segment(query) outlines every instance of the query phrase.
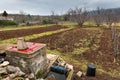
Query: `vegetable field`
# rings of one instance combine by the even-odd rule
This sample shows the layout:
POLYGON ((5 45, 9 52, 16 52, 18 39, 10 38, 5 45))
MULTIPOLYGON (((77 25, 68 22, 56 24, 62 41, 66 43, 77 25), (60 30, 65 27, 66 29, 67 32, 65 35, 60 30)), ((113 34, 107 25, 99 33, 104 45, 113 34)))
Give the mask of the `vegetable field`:
MULTIPOLYGON (((97 74, 96 78, 85 78, 88 80, 101 80, 100 76, 101 77, 103 78, 102 80, 110 79, 113 80, 119 80, 120 74, 120 63, 119 59, 115 64, 114 61, 114 53, 110 29, 105 29, 107 28, 93 30, 89 29, 81 28, 76 28, 68 31, 55 34, 41 37, 35 39, 29 40, 33 42, 43 43, 47 44, 47 48, 54 51, 55 50, 60 52, 61 54, 61 56, 66 56, 65 59, 68 58, 70 58, 66 60, 69 62, 69 63, 74 65, 75 71, 81 70, 82 69, 84 71, 86 67, 85 65, 89 64, 87 63, 92 63, 96 64, 98 70, 98 74, 97 74), (86 62, 83 62, 84 61, 86 62)), ((120 60, 120 55, 118 57, 120 60)))
POLYGON ((57 26, 53 26, 45 27, 36 28, 32 29, 34 28, 26 29, 13 30, 1 31, 0 32, 0 40, 1 40, 12 38, 19 37, 28 35, 37 34, 48 31, 52 31, 61 29, 68 28, 63 26, 57 25, 57 26))
MULTIPOLYGON (((76 27, 71 29, 70 29, 60 32, 55 33, 34 38, 27 40, 28 41, 32 42, 43 43, 47 44, 47 53, 57 54, 58 55, 62 57, 69 63, 73 65, 76 73, 78 70, 85 71, 86 71, 87 65, 87 64, 92 63, 94 63, 95 64, 97 69, 97 73, 96 77, 92 78, 93 77, 84 77, 83 80, 120 80, 120 55, 119 53, 116 62, 114 62, 114 47, 112 39, 112 34, 110 29, 108 28, 82 28, 76 27)), ((37 34, 35 35, 45 32, 43 33, 50 31, 56 31, 60 29, 67 29, 68 27, 58 25, 56 26, 45 27, 30 29, 11 30, 4 31, 0 31, 0 38, 1 40, 5 40, 11 38, 19 37, 28 35, 37 34)), ((117 31, 120 32, 120 30, 117 31)))

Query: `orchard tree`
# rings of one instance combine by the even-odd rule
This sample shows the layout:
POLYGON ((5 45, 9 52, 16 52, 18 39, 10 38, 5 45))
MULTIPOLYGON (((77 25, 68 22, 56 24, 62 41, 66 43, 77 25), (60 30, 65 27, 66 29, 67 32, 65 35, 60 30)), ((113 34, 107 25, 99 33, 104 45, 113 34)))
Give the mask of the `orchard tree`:
POLYGON ((55 14, 55 12, 53 11, 51 11, 51 21, 56 24, 58 24, 59 20, 59 15, 55 14))
POLYGON ((98 6, 97 9, 97 10, 92 11, 92 15, 94 16, 92 16, 94 21, 98 28, 103 22, 104 18, 104 10, 99 8, 98 6))
POLYGON ((27 16, 27 19, 28 21, 32 21, 32 17, 29 13, 27 16))
POLYGON ((104 15, 105 19, 105 21, 110 28, 111 26, 113 25, 111 24, 119 21, 119 14, 110 9, 108 10, 106 10, 104 15))
POLYGON ((27 20, 26 21, 27 17, 26 19, 26 13, 23 11, 18 12, 20 13, 19 20, 21 23, 25 23, 27 20))
POLYGON ((70 16, 70 20, 76 22, 81 28, 86 20, 87 22, 88 16, 88 11, 87 13, 86 9, 78 8, 74 9, 70 9, 68 12, 68 13, 70 16))
POLYGON ((66 15, 65 13, 62 17, 64 18, 61 20, 65 21, 69 21, 69 19, 70 15, 66 13, 66 15))

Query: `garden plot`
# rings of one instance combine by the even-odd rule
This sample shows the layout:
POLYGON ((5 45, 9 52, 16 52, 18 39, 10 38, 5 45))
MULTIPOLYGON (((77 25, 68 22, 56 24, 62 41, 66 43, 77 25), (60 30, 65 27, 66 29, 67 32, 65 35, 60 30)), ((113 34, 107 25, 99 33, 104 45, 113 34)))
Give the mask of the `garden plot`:
POLYGON ((0 31, 0 40, 3 40, 13 38, 24 36, 35 34, 44 33, 42 32, 51 31, 62 29, 66 28, 68 27, 57 25, 53 25, 55 26, 44 27, 36 28, 24 29, 14 30, 0 31))
POLYGON ((119 74, 120 70, 119 65, 120 67, 120 63, 118 62, 115 63, 113 62, 114 58, 113 47, 111 39, 111 33, 110 29, 100 29, 92 30, 81 28, 75 28, 75 29, 64 32, 59 33, 51 35, 45 36, 30 40, 30 41, 43 43, 47 44, 48 47, 46 47, 50 50, 54 51, 66 59, 70 64, 74 65, 74 69, 77 71, 79 70, 83 70, 83 72, 86 68, 86 66, 88 63, 92 63, 96 64, 97 69, 98 73, 95 78, 87 78, 85 79, 92 80, 100 80, 100 77, 104 77, 103 78, 102 80, 105 80, 111 78, 112 80, 117 79, 115 80, 119 80, 120 75, 119 74))
POLYGON ((37 42, 46 43, 48 47, 48 49, 54 50, 55 49, 61 52, 73 52, 75 49, 88 48, 93 45, 94 39, 96 37, 96 33, 97 34, 101 33, 98 31, 94 31, 86 30, 77 28, 75 29, 64 32, 59 33, 51 35, 45 36, 38 38, 30 40, 30 41, 37 42))

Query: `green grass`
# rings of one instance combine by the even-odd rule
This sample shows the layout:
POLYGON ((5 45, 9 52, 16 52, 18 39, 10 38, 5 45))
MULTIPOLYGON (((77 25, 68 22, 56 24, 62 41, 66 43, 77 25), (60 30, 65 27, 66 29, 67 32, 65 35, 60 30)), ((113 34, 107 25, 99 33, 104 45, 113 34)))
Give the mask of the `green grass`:
MULTIPOLYGON (((47 52, 46 50, 47 54, 51 54, 58 55, 65 60, 65 61, 70 62, 74 65, 79 66, 80 66, 79 69, 83 71, 86 71, 87 69, 87 65, 91 63, 84 58, 80 58, 82 59, 80 60, 79 61, 72 57, 72 54, 74 54, 74 52, 64 53, 62 53, 56 50, 48 50, 47 48, 47 52)), ((99 64, 95 63, 97 74, 104 74, 102 73, 107 74, 113 77, 120 77, 120 73, 119 72, 120 68, 117 69, 119 70, 114 69, 116 70, 106 71, 102 68, 102 67, 100 63, 99 64), (119 75, 116 75, 117 74, 119 75)), ((75 67, 76 66, 74 66, 74 67, 75 67)), ((78 71, 78 70, 77 69, 77 71, 78 71)))
POLYGON ((82 47, 79 49, 75 49, 73 52, 73 54, 77 55, 82 54, 89 50, 89 48, 88 47, 84 48, 82 47))
POLYGON ((74 53, 63 53, 65 54, 58 52, 60 51, 54 50, 48 50, 47 48, 47 53, 49 54, 53 54, 58 55, 64 59, 66 61, 73 63, 75 65, 80 66, 80 69, 85 70, 86 70, 88 62, 89 61, 87 61, 84 59, 83 59, 80 61, 79 61, 74 58, 72 58, 72 54, 74 53), (83 62, 84 62, 84 63, 83 64, 83 62))
POLYGON ((60 22, 59 24, 63 25, 64 26, 72 27, 76 27, 77 25, 77 23, 73 22, 60 22))
POLYGON ((89 26, 96 26, 95 22, 86 22, 82 25, 89 26))
POLYGON ((90 41, 86 41, 85 44, 86 47, 88 47, 92 44, 91 43, 90 41))
MULTIPOLYGON (((62 22, 59 24, 66 26, 72 27, 76 27, 78 24, 74 22, 62 22)), ((95 22, 86 22, 82 25, 84 26, 93 27, 91 26, 96 26, 95 22)))

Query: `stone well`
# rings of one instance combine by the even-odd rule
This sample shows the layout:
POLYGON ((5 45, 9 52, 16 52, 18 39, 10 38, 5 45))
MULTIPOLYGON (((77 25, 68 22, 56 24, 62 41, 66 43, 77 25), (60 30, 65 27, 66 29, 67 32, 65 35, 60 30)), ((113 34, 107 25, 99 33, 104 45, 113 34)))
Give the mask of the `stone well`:
POLYGON ((7 57, 6 57, 9 62, 10 60, 10 62, 12 65, 20 67, 21 70, 26 73, 31 73, 31 72, 35 74, 40 70, 44 72, 47 68, 47 64, 46 49, 46 45, 44 44, 38 43, 34 43, 28 42, 26 43, 28 47, 28 48, 24 50, 19 50, 17 49, 17 45, 14 45, 10 47, 6 50, 7 57))

